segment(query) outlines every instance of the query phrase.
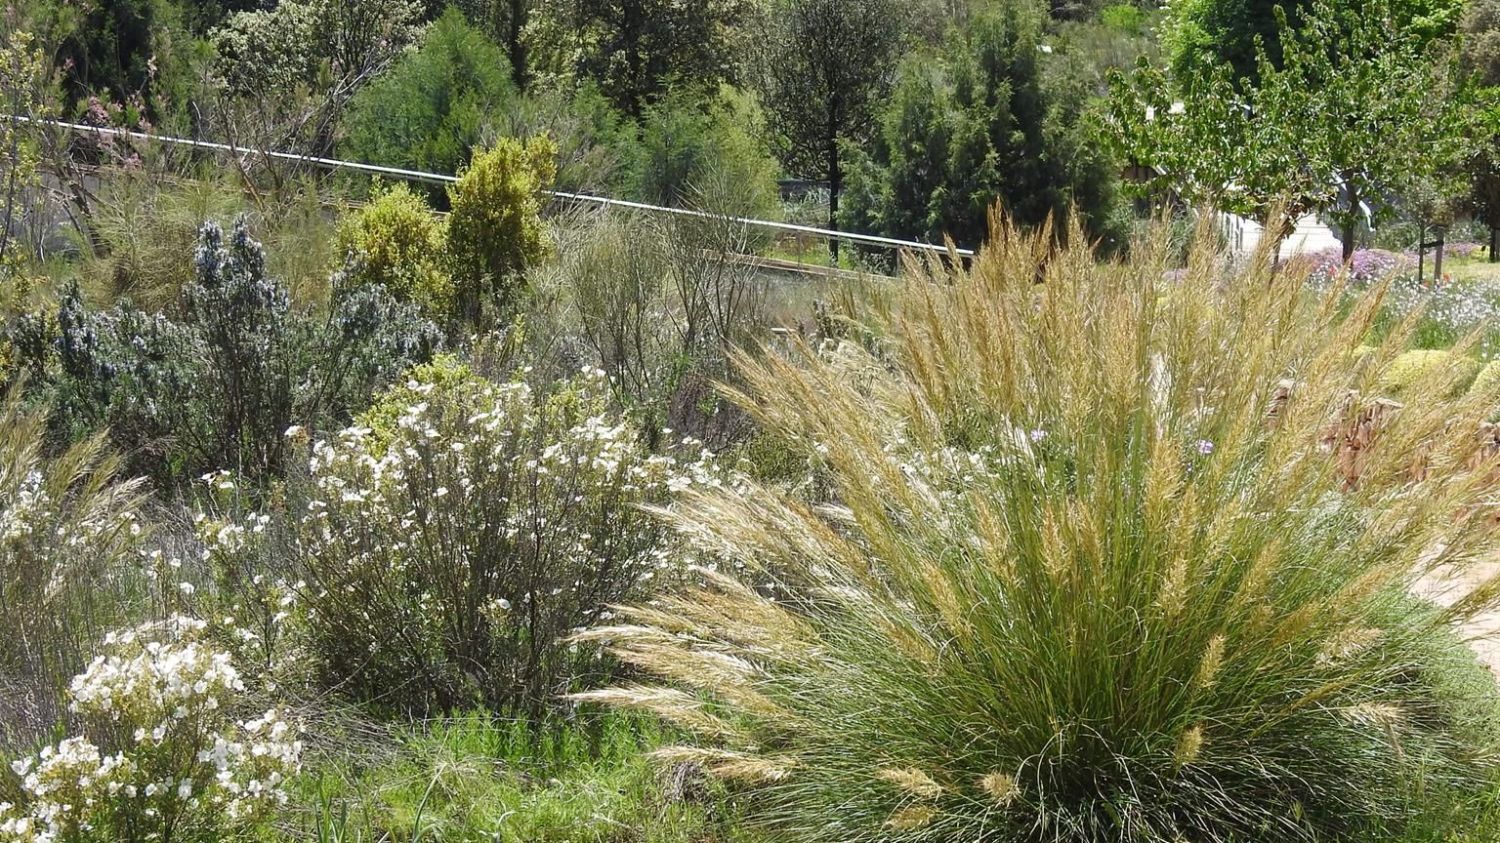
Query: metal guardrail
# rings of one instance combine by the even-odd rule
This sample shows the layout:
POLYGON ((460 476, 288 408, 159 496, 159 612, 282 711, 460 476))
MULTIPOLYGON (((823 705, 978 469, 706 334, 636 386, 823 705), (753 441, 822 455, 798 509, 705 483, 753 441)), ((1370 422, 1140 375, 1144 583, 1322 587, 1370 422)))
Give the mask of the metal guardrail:
MULTIPOLYGON (((306 164, 332 170, 344 170, 391 177, 429 184, 445 185, 458 181, 456 176, 285 152, 242 148, 222 143, 160 135, 119 128, 106 128, 65 121, 6 115, 5 119, 28 124, 52 126, 70 131, 174 145, 236 155, 257 155, 272 159, 306 164)), ((975 256, 974 250, 943 246, 915 241, 833 230, 760 219, 724 216, 690 209, 669 207, 593 195, 549 190, 545 194, 565 201, 679 216, 724 220, 741 225, 786 233, 809 235, 846 242, 889 249, 917 251, 968 258, 975 256)))

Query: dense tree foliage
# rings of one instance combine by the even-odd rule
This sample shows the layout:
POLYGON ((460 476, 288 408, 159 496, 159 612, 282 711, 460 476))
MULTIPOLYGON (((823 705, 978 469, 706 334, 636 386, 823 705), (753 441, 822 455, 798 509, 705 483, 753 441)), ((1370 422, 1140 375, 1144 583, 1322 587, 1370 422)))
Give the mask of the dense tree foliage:
MULTIPOLYGON (((1260 76, 1262 50, 1273 67, 1281 68, 1283 27, 1278 24, 1278 8, 1295 27, 1322 18, 1329 7, 1317 8, 1315 0, 1186 0, 1172 5, 1173 24, 1166 39, 1174 70, 1180 74, 1200 72, 1216 64, 1227 63, 1233 68, 1232 80, 1238 84, 1241 79, 1256 79, 1260 76)), ((1463 0, 1396 0, 1386 11, 1400 27, 1424 41, 1452 34, 1464 9, 1463 0)))
POLYGON ((504 49, 509 60, 513 80, 518 88, 524 90, 532 76, 529 56, 532 38, 527 36, 532 17, 533 8, 542 5, 536 0, 457 0, 451 5, 461 10, 470 23, 482 31, 504 49))
POLYGON ((148 90, 151 73, 150 65, 158 5, 156 0, 92 0, 77 7, 77 18, 71 33, 59 45, 56 59, 65 70, 65 90, 69 103, 77 103, 97 92, 119 102, 140 95, 148 90))
POLYGON ((954 30, 940 55, 918 54, 907 61, 890 100, 880 111, 880 128, 868 154, 856 153, 842 219, 852 227, 893 236, 938 240, 947 234, 965 246, 978 244, 986 234, 988 209, 998 200, 1020 221, 1032 226, 1067 211, 1075 198, 1089 223, 1102 223, 1109 213, 1111 160, 1097 154, 1082 136, 1082 91, 1043 66, 1047 57, 1042 51, 1044 11, 1040 5, 1021 0, 1004 3, 975 19, 964 31, 954 30))
POLYGON ((1466 10, 1461 26, 1460 70, 1465 81, 1479 90, 1483 110, 1476 122, 1476 147, 1468 162, 1469 198, 1472 211, 1490 230, 1490 261, 1500 260, 1500 3, 1495 0, 1472 0, 1466 10))
POLYGON ((543 6, 538 26, 550 54, 554 72, 574 72, 594 81, 615 106, 631 118, 640 118, 647 107, 675 85, 711 90, 720 82, 735 79, 736 62, 732 46, 737 28, 743 23, 752 5, 748 0, 575 0, 543 6))
POLYGON ((347 154, 357 159, 392 166, 451 174, 468 158, 470 149, 481 141, 484 120, 515 94, 504 53, 480 32, 467 24, 459 12, 451 9, 429 27, 418 49, 402 58, 391 70, 355 97, 348 116, 347 154))

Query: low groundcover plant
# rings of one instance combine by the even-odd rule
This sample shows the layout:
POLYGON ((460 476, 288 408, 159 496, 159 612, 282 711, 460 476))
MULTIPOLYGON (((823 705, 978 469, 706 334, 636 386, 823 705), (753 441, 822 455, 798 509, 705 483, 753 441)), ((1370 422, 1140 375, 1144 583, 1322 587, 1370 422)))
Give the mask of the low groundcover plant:
MULTIPOLYGON (((746 387, 734 396, 771 432, 800 445, 832 480, 832 499, 817 505, 770 486, 693 489, 665 518, 724 564, 702 569, 696 587, 623 612, 615 623, 581 634, 663 681, 579 694, 575 699, 653 711, 698 736, 658 754, 744 785, 749 814, 792 841, 1062 841, 1084 843, 1394 840, 1424 806, 1460 793, 1491 771, 1480 725, 1494 711, 1492 692, 1460 680, 1474 658, 1453 644, 1452 627, 1493 605, 1500 583, 1491 579, 1443 610, 1410 597, 1413 586, 1436 573, 1462 571, 1489 547, 1494 473, 1477 435, 1498 390, 1372 411, 1375 380, 1410 335, 1411 322, 1372 352, 1356 354, 1381 306, 1379 287, 1345 308, 1340 289, 1309 301, 1304 278, 1273 270, 1266 255, 1226 279, 1214 253, 1200 246, 1181 279, 1163 281, 1161 251, 1142 248, 1126 263, 1098 263, 1084 247, 1055 248, 1050 232, 1025 237, 1001 224, 972 269, 912 268, 903 290, 866 320, 881 342, 740 360, 746 387)), ((1445 395, 1462 373, 1443 363, 1421 372, 1423 395, 1445 395)))

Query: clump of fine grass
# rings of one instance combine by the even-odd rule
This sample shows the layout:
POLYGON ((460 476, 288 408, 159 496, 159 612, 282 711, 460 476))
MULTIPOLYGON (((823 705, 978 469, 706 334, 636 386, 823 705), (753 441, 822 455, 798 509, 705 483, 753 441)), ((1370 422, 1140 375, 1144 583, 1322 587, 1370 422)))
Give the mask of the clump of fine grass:
POLYGON ((1339 288, 1309 304, 1302 278, 1275 271, 1265 254, 1228 275, 1205 235, 1178 280, 1164 280, 1163 243, 1141 244, 1128 262, 1098 263, 1088 250, 996 224, 991 244, 969 269, 909 265, 903 291, 865 317, 878 342, 740 359, 745 389, 732 395, 769 431, 811 454, 832 483, 832 500, 817 508, 766 485, 696 490, 664 517, 742 575, 702 569, 698 587, 622 613, 621 623, 582 634, 663 681, 579 695, 581 699, 652 711, 697 735, 692 745, 660 751, 747 787, 751 816, 792 840, 1106 843, 1396 840, 1439 794, 1467 794, 1491 772, 1490 730, 1472 726, 1494 711, 1493 687, 1452 682, 1452 628, 1495 604, 1500 580, 1489 579, 1443 610, 1410 597, 1412 586, 1437 571, 1462 571, 1491 547, 1495 457, 1482 451, 1478 429, 1500 397, 1496 384, 1463 392, 1465 348, 1412 374, 1414 394, 1456 397, 1401 405, 1377 401, 1380 374, 1405 347, 1419 311, 1374 349, 1355 353, 1381 309, 1381 287, 1344 306, 1339 288))
POLYGON ((234 188, 219 180, 191 181, 155 179, 130 171, 108 171, 101 185, 100 196, 89 221, 93 250, 81 268, 90 297, 107 306, 124 297, 147 311, 170 311, 178 302, 183 286, 193 278, 193 251, 201 226, 207 222, 231 219, 244 208, 244 201, 234 188))
POLYGON ((27 406, 19 386, 0 394, 0 749, 25 745, 50 731, 62 688, 87 661, 98 640, 117 625, 132 619, 132 598, 138 596, 137 557, 142 529, 137 516, 144 498, 141 481, 120 478, 122 460, 108 449, 102 435, 83 440, 53 455, 45 452, 48 412, 27 406))

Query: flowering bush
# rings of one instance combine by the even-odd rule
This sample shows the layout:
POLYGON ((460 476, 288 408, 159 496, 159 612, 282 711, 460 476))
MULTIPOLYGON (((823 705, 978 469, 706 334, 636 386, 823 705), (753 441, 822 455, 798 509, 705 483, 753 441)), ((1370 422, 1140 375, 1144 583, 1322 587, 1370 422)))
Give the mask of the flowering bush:
POLYGON ((284 710, 274 707, 248 719, 236 719, 244 685, 229 656, 195 640, 205 624, 178 615, 159 627, 144 627, 108 636, 107 653, 96 658, 70 685, 71 710, 85 725, 85 731, 11 764, 23 796, 17 804, 0 803, 0 841, 7 843, 51 843, 55 841, 215 841, 266 816, 269 810, 286 803, 285 781, 298 770, 301 746, 284 710))
MULTIPOLYGON (((163 591, 165 606, 193 607, 211 621, 204 635, 217 647, 230 654, 253 692, 275 695, 287 690, 287 686, 304 687, 311 676, 301 627, 297 620, 297 593, 306 583, 293 583, 275 572, 276 563, 287 555, 288 525, 268 512, 246 508, 243 491, 232 473, 222 470, 201 477, 208 490, 193 521, 201 570, 212 578, 212 588, 201 594, 194 583, 181 581, 182 560, 157 556, 154 576, 163 591)), ((305 432, 293 427, 289 437, 305 447, 305 432)))
POLYGON ((607 615, 609 604, 638 595, 640 586, 667 570, 663 530, 643 506, 668 504, 675 490, 713 479, 706 461, 681 464, 671 457, 651 455, 639 445, 635 428, 606 411, 606 385, 600 373, 588 373, 542 396, 522 382, 495 384, 450 372, 433 382, 410 381, 366 414, 384 429, 356 426, 314 446, 288 580, 305 584, 299 591, 311 646, 329 682, 368 700, 416 712, 478 704, 539 714, 548 701, 602 667, 590 651, 561 645, 558 637, 607 615))
POLYGON ((1474 258, 1485 252, 1488 247, 1481 243, 1469 241, 1445 243, 1444 250, 1447 257, 1462 259, 1474 258))
POLYGON ((294 422, 312 425, 344 422, 372 393, 414 362, 426 359, 441 339, 434 325, 418 316, 415 305, 399 303, 380 285, 352 285, 335 278, 336 296, 327 314, 312 315, 292 309, 288 288, 267 273, 265 253, 241 219, 227 235, 211 222, 201 229, 194 260, 195 278, 182 290, 186 318, 180 322, 123 305, 103 312, 88 309, 76 287, 64 296, 55 329, 36 318, 23 322, 25 360, 38 390, 48 393, 58 410, 54 425, 68 439, 107 427, 121 449, 136 456, 142 471, 168 482, 231 466, 256 479, 282 468, 286 454, 282 432, 294 422))
MULTIPOLYGON (((1413 255, 1373 249, 1356 251, 1348 269, 1349 297, 1357 297, 1373 284, 1390 281, 1383 311, 1374 328, 1380 333, 1391 331, 1404 320, 1420 311, 1421 317, 1411 340, 1420 348, 1440 348, 1449 346, 1473 330, 1496 322, 1500 315, 1500 301, 1489 285, 1474 281, 1452 281, 1437 283, 1416 277, 1416 261, 1413 255)), ((1315 291, 1327 291, 1336 279, 1343 277, 1344 266, 1337 249, 1296 257, 1286 264, 1295 272, 1306 272, 1309 284, 1315 291)), ((1493 358, 1500 349, 1500 337, 1492 332, 1481 340, 1477 353, 1484 359, 1493 358)))
MULTIPOLYGON (((1364 249, 1355 251, 1347 267, 1349 278, 1354 283, 1363 285, 1382 280, 1399 272, 1415 271, 1415 260, 1407 254, 1379 249, 1364 249)), ((1326 283, 1342 275, 1346 269, 1340 248, 1332 248, 1296 256, 1291 262, 1307 268, 1313 280, 1326 283)))

